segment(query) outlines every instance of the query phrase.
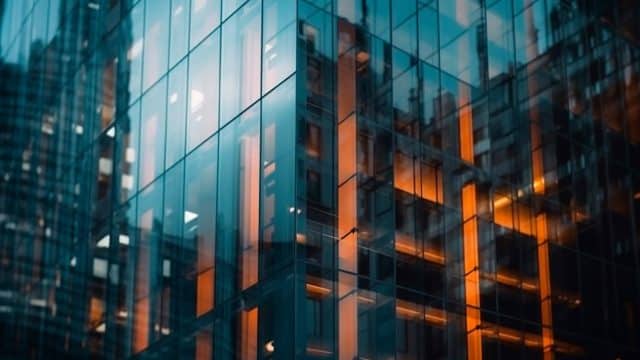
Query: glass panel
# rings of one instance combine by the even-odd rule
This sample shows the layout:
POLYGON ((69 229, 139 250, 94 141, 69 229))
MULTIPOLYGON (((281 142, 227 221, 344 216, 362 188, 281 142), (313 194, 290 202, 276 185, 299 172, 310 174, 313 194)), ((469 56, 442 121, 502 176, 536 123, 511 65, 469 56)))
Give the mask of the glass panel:
POLYGON ((214 290, 214 272, 213 268, 215 256, 216 210, 217 154, 218 146, 217 137, 212 137, 196 149, 186 158, 185 180, 184 227, 184 247, 186 251, 184 260, 187 271, 184 275, 191 279, 195 279, 195 304, 184 304, 194 310, 195 314, 189 314, 198 316, 213 308, 214 290))
POLYGON ((392 36, 394 45, 410 55, 413 56, 417 55, 418 47, 417 36, 416 38, 417 30, 417 26, 416 17, 412 16, 400 25, 393 30, 392 36))
POLYGON ((442 125, 439 120, 437 110, 440 91, 439 74, 437 68, 422 63, 421 69, 422 71, 421 77, 422 83, 422 96, 423 96, 421 113, 422 119, 421 137, 423 142, 430 145, 435 148, 440 148, 442 143, 442 125))
POLYGON ((153 293, 156 289, 156 280, 154 269, 158 260, 157 252, 162 230, 162 207, 163 181, 159 180, 151 185, 139 195, 137 218, 139 229, 139 233, 134 245, 135 259, 135 281, 132 348, 133 353, 142 352, 149 344, 150 339, 154 335, 149 333, 155 321, 154 317, 155 313, 152 309, 154 308, 153 293))
POLYGON ((225 19, 235 11, 239 6, 243 4, 247 0, 223 0, 222 7, 223 7, 222 12, 222 16, 223 20, 225 19))
POLYGON ((45 43, 49 43, 53 37, 57 34, 57 28, 61 25, 59 20, 61 4, 62 0, 49 0, 48 23, 47 39, 46 39, 45 43))
POLYGON ((260 58, 255 55, 260 53, 261 39, 261 18, 260 1, 252 0, 245 5, 223 24, 222 31, 222 53, 221 88, 225 90, 221 93, 220 106, 221 127, 257 99, 260 94, 260 58))
POLYGON ((437 56, 436 52, 438 48, 438 14, 436 10, 429 6, 427 6, 420 9, 418 17, 419 39, 419 54, 420 58, 433 64, 437 64, 437 56))
POLYGON ((417 67, 414 66, 393 81, 394 89, 393 95, 394 117, 394 124, 396 130, 409 136, 415 135, 419 112, 419 95, 417 71, 417 67))
POLYGON ((218 217, 220 222, 217 230, 219 239, 216 245, 216 258, 225 265, 216 270, 216 303, 222 302, 235 295, 238 288, 244 289, 257 282, 258 260, 258 249, 260 157, 260 136, 259 104, 250 109, 223 129, 220 134, 220 173, 225 175, 219 184, 219 198, 218 217))
POLYGON ((94 192, 98 205, 94 209, 94 215, 101 218, 106 215, 110 211, 111 199, 112 199, 111 192, 113 180, 113 168, 114 138, 111 134, 116 131, 113 127, 108 129, 106 133, 100 136, 95 144, 96 149, 94 150, 98 156, 97 167, 97 175, 96 184, 94 184, 94 192))
POLYGON ((293 248, 293 238, 292 234, 295 215, 290 210, 294 203, 294 174, 295 156, 291 150, 295 145, 295 77, 278 87, 262 100, 262 162, 263 166, 262 183, 262 229, 263 233, 262 260, 263 268, 267 274, 280 268, 276 265, 287 262, 292 254, 293 248))
POLYGON ((189 100, 187 134, 187 149, 189 150, 193 148, 218 129, 219 73, 219 31, 217 31, 199 45, 191 54, 189 58, 189 100))
MULTIPOLYGON (((164 196, 163 245, 163 251, 166 256, 177 257, 177 252, 182 245, 182 240, 184 219, 183 200, 184 178, 184 162, 180 162, 166 173, 165 178, 165 188, 170 190, 164 192, 164 196)), ((173 274, 171 267, 163 272, 166 274, 173 274)), ((178 261, 176 258, 174 262, 178 261)))
POLYGON ((171 25, 170 55, 169 66, 171 67, 186 55, 188 48, 189 24, 189 0, 171 0, 171 20, 170 18, 171 25))
POLYGON ((129 75, 123 83, 128 84, 128 103, 131 103, 139 97, 141 89, 142 73, 142 56, 144 45, 143 38, 144 2, 140 1, 131 11, 126 21, 121 26, 122 35, 125 40, 124 45, 128 47, 124 49, 126 62, 123 62, 123 67, 122 72, 129 75))
POLYGON ((98 76, 100 77, 101 90, 99 90, 99 96, 101 96, 100 112, 101 116, 101 130, 110 125, 115 118, 119 83, 118 82, 118 57, 117 53, 119 44, 117 34, 112 34, 105 42, 105 53, 96 56, 101 61, 102 71, 98 76))
POLYGON ((521 65, 533 60, 545 51, 547 46, 546 37, 545 15, 544 6, 544 1, 536 1, 533 5, 529 6, 516 16, 514 22, 516 62, 521 65))
POLYGON ((365 21, 368 28, 371 33, 389 42, 390 17, 391 9, 390 0, 367 0, 367 11, 365 14, 365 21))
POLYGON ((179 305, 178 301, 183 293, 179 276, 180 270, 184 268, 181 255, 184 218, 183 201, 184 177, 184 162, 179 162, 176 166, 170 169, 165 176, 165 190, 164 194, 163 235, 160 250, 158 254, 160 258, 156 261, 154 270, 156 274, 158 290, 156 294, 156 311, 158 318, 155 323, 160 326, 154 329, 162 335, 169 335, 177 325, 179 305))
POLYGON ((220 0, 191 0, 191 39, 190 43, 192 48, 197 45, 200 41, 219 25, 220 21, 220 0))
POLYGON ((510 1, 504 0, 499 0, 494 5, 487 9, 487 45, 489 64, 489 77, 490 79, 502 74, 508 73, 513 62, 513 32, 511 8, 510 1))
POLYGON ((140 101, 130 107, 125 117, 118 122, 116 129, 116 135, 119 140, 119 146, 120 150, 119 159, 119 167, 118 172, 121 176, 119 180, 120 184, 120 201, 124 203, 130 196, 134 194, 137 188, 138 170, 139 139, 140 129, 140 101))
POLYGON ((405 21, 408 17, 414 14, 416 10, 416 1, 409 1, 393 2, 392 12, 393 28, 395 28, 400 24, 405 21))
POLYGON ((478 50, 477 39, 478 34, 474 27, 470 27, 467 31, 460 33, 458 37, 454 39, 441 49, 441 62, 442 70, 447 72, 456 78, 473 86, 479 86, 483 70, 481 66, 480 58, 481 54, 478 50))
MULTIPOLYGON (((131 308, 129 303, 132 293, 132 281, 135 271, 134 264, 131 260, 134 254, 132 250, 133 244, 137 243, 137 210, 136 206, 137 198, 133 198, 131 202, 126 203, 119 209, 115 212, 114 217, 115 233, 118 240, 112 239, 111 242, 112 246, 117 249, 118 255, 112 262, 112 269, 115 264, 117 267, 117 274, 112 274, 117 281, 117 286, 114 290, 114 297, 112 318, 118 319, 114 322, 115 326, 113 330, 124 333, 127 326, 132 326, 121 320, 129 315, 131 308)), ((116 340, 116 349, 115 356, 121 358, 126 357, 124 353, 127 347, 124 343, 130 340, 120 335, 116 340)))
POLYGON ((184 155, 185 142, 187 97, 187 61, 185 60, 176 66, 169 75, 168 80, 167 103, 167 121, 166 154, 166 167, 169 167, 184 155))
POLYGON ((264 22, 263 26, 264 32, 263 63, 263 93, 267 92, 295 70, 296 36, 295 17, 295 2, 290 0, 265 0, 264 5, 264 22))
POLYGON ((142 99, 141 129, 140 150, 140 168, 139 175, 141 188, 157 177, 164 169, 165 122, 166 112, 166 78, 148 91, 142 99))
POLYGON ((145 90, 159 79, 165 73, 167 69, 169 42, 169 30, 168 26, 169 16, 169 6, 170 0, 153 0, 148 2, 149 5, 146 7, 145 28, 144 44, 145 52, 143 72, 143 90, 145 90))

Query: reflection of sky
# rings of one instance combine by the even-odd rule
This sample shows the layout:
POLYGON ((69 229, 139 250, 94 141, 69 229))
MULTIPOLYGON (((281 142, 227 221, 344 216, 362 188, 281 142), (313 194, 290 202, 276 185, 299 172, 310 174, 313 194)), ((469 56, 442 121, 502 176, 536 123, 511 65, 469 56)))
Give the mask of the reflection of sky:
POLYGON ((9 0, 4 2, 4 8, 0 22, 0 43, 1 57, 5 62, 12 63, 20 63, 25 64, 28 58, 31 45, 35 41, 40 40, 47 44, 51 41, 59 23, 59 14, 62 0, 38 0, 33 7, 28 7, 33 2, 27 1, 13 1, 9 0), (21 43, 17 43, 18 34, 31 33, 31 39, 26 39, 21 43))
POLYGON ((487 9, 486 15, 487 17, 487 36, 488 40, 487 44, 489 59, 489 78, 494 77, 501 73, 507 72, 509 64, 512 60, 511 56, 512 36, 510 17, 510 6, 506 1, 502 1, 487 9))

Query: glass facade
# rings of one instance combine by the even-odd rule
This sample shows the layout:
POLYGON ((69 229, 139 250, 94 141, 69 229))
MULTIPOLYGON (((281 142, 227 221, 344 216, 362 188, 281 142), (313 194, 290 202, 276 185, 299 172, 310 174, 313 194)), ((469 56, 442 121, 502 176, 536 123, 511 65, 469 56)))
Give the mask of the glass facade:
POLYGON ((640 144, 640 7, 633 1, 545 0, 0 0, 0 179, 0 358, 328 359, 640 359, 640 144))

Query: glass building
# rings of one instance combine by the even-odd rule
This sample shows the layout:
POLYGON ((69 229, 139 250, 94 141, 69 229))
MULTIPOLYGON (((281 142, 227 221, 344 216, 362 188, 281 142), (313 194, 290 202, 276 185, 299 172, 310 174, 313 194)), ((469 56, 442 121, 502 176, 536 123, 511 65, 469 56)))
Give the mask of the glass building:
POLYGON ((631 0, 0 0, 0 359, 86 358, 187 359, 640 359, 640 5, 631 0))

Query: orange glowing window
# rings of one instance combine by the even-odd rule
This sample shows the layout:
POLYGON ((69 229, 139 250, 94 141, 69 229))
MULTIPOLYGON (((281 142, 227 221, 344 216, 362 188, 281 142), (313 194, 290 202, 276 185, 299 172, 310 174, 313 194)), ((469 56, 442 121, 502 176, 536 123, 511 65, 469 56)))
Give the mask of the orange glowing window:
POLYGON ((143 350, 148 346, 149 338, 149 298, 145 296, 145 298, 138 300, 134 306, 134 310, 133 339, 133 352, 137 353, 143 350))
POLYGON ((420 167, 420 172, 419 187, 417 190, 422 198, 441 204, 443 203, 443 185, 441 168, 422 163, 420 167))
POLYGON ((344 237, 347 233, 351 232, 355 229, 357 220, 356 187, 356 178, 352 178, 338 188, 338 224, 339 236, 340 238, 344 237))
POLYGON ((241 322, 240 350, 242 354, 242 359, 257 359, 258 351, 257 347, 258 333, 258 308, 254 308, 247 311, 242 311, 240 320, 241 322))
POLYGON ((498 225, 518 232, 525 235, 530 236, 534 236, 534 225, 532 219, 531 209, 525 204, 514 202, 507 196, 497 195, 494 200, 493 204, 494 212, 494 222, 498 225))
POLYGON ((474 360, 482 358, 482 334, 480 328, 481 321, 480 310, 479 276, 478 261, 478 248, 476 206, 476 191, 475 184, 467 184, 462 189, 462 205, 464 264, 466 315, 467 347, 468 359, 474 360))
POLYGON ((214 269, 209 269, 197 275, 197 287, 196 310, 196 315, 199 316, 205 313, 213 308, 214 302, 214 269))
POLYGON ((103 317, 104 306, 104 302, 100 299, 95 297, 91 297, 90 303, 89 320, 89 325, 93 327, 97 325, 101 321, 103 317))
POLYGON ((394 163, 394 184, 396 188, 408 193, 413 194, 415 193, 414 178, 414 174, 413 159, 409 156, 398 152, 395 154, 394 163))
POLYGON ((553 332, 552 315, 551 288, 549 257, 549 247, 547 237, 547 220, 545 214, 536 215, 536 228, 538 248, 538 259, 539 285, 541 308, 542 332, 542 343, 544 351, 544 358, 548 359, 552 358, 552 351, 554 344, 553 332))
POLYGON ((355 232, 352 232, 347 235, 339 240, 338 246, 339 256, 339 269, 354 272, 358 271, 357 270, 357 236, 355 232))
POLYGON ((338 166, 338 252, 340 273, 339 273, 338 296, 339 351, 338 358, 342 360, 350 360, 356 358, 358 354, 358 304, 357 283, 354 276, 347 272, 357 272, 357 179, 354 175, 357 171, 357 120, 355 114, 356 85, 355 83, 356 71, 355 50, 353 46, 355 38, 355 27, 344 19, 339 19, 338 24, 338 31, 337 98, 338 145, 337 151, 339 155, 338 166))
POLYGON ((357 358, 358 346, 358 301, 357 292, 353 292, 340 300, 339 305, 339 360, 349 360, 357 358))
POLYGON ((441 250, 437 249, 430 249, 426 248, 423 250, 421 250, 416 246, 414 238, 409 235, 396 231, 395 240, 395 248, 397 252, 405 254, 422 258, 430 262, 442 265, 445 263, 445 258, 441 250))
POLYGON ((437 168, 414 159, 409 155, 397 152, 394 158, 394 184, 395 188, 405 192, 433 202, 441 204, 443 201, 443 187, 441 170, 437 168))
POLYGON ((305 287, 308 295, 315 298, 321 298, 330 294, 332 290, 328 288, 321 285, 319 285, 311 283, 306 283, 305 287))
POLYGON ((356 173, 357 164, 356 145, 356 116, 352 116, 338 124, 338 148, 339 152, 338 167, 338 183, 341 184, 356 173))
POLYGON ((474 159, 474 147, 473 126, 473 122, 471 110, 471 107, 469 105, 462 107, 459 111, 459 124, 460 146, 460 155, 461 159, 468 162, 473 163, 474 159))

